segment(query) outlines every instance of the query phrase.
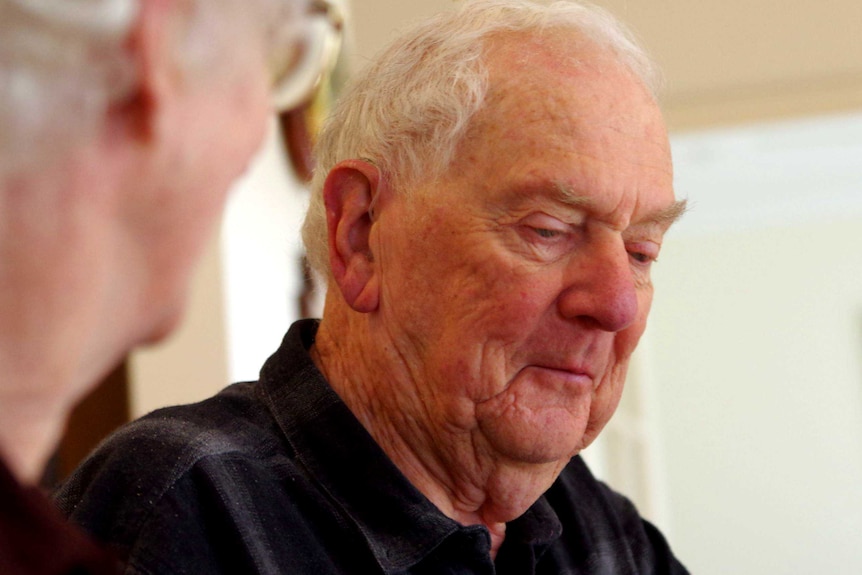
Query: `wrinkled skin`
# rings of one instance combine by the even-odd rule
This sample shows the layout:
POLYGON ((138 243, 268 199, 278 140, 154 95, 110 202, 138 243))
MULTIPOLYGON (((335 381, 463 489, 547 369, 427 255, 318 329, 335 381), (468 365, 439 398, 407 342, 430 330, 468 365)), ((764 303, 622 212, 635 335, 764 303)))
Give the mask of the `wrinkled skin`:
POLYGON ((418 190, 419 200, 394 204, 392 213, 382 213, 380 225, 381 312, 410 366, 426 409, 439 424, 480 434, 491 450, 516 460, 539 462, 567 459, 590 442, 611 415, 620 396, 628 360, 644 329, 652 297, 649 269, 660 248, 664 228, 654 224, 655 217, 673 204, 671 162, 661 117, 647 93, 633 86, 627 91, 613 89, 629 79, 614 73, 595 78, 596 70, 584 69, 558 80, 562 86, 546 86, 540 73, 518 77, 522 89, 496 89, 493 114, 507 120, 481 119, 447 178, 418 190), (584 75, 593 83, 583 86, 584 75))

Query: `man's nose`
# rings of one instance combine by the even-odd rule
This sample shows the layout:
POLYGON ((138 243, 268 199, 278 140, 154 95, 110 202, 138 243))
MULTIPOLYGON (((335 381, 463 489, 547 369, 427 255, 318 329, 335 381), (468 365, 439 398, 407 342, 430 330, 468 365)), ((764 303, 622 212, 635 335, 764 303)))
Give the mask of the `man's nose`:
POLYGON ((607 332, 618 332, 629 326, 635 321, 638 311, 637 291, 629 257, 621 238, 606 237, 592 240, 582 251, 574 256, 566 272, 566 281, 558 302, 560 313, 567 319, 580 321, 607 332))

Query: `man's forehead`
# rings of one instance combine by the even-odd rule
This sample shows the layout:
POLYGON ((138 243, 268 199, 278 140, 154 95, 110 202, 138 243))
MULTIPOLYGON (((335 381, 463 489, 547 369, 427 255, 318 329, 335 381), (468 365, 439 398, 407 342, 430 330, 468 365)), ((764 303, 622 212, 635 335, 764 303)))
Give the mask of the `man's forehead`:
MULTIPOLYGON (((557 46, 545 46, 545 36, 532 37, 515 51, 511 33, 493 39, 504 50, 489 53, 489 96, 462 143, 449 174, 474 181, 492 203, 508 190, 516 193, 505 203, 519 211, 531 206, 519 203, 516 195, 536 193, 563 206, 588 211, 623 228, 639 220, 650 221, 666 228, 684 212, 684 205, 674 203, 670 153, 664 121, 650 90, 629 68, 607 52, 590 45, 576 46, 562 61, 553 59, 557 46)), ((562 39, 551 38, 552 45, 562 39)))
POLYGON ((525 66, 534 67, 543 62, 552 67, 567 66, 594 59, 596 55, 604 51, 597 43, 575 28, 562 27, 512 31, 501 31, 487 37, 484 42, 484 57, 490 68, 501 67, 502 69, 525 66))
MULTIPOLYGON (((642 79, 609 48, 603 47, 571 30, 559 30, 539 34, 526 32, 501 34, 493 38, 486 47, 486 61, 488 68, 488 90, 484 104, 475 118, 470 132, 482 134, 489 130, 496 132, 515 122, 522 124, 534 121, 540 122, 551 118, 555 124, 590 130, 593 124, 615 123, 618 130, 638 129, 645 108, 657 108, 652 92, 642 79)), ((666 136, 661 122, 660 134, 666 136)))
POLYGON ((607 74, 618 69, 630 72, 617 53, 608 47, 602 45, 575 29, 553 28, 536 31, 502 32, 487 39, 484 48, 484 60, 488 70, 491 89, 499 85, 521 86, 532 81, 549 84, 565 78, 577 78, 607 74))

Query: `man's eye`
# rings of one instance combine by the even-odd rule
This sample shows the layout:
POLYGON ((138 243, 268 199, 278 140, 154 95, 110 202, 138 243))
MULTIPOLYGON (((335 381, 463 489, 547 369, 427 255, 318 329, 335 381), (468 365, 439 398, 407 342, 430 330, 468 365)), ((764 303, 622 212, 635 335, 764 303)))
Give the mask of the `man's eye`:
POLYGON ((631 259, 641 265, 647 265, 657 262, 659 247, 651 242, 640 242, 636 244, 630 245, 627 250, 631 259))
POLYGON ((650 255, 644 253, 634 252, 630 252, 630 257, 636 261, 643 264, 651 263, 657 261, 653 259, 650 255))
POLYGON ((560 230, 556 230, 544 228, 535 228, 534 226, 533 230, 536 234, 543 238, 547 239, 551 239, 557 237, 563 233, 560 230))
POLYGON ((532 234, 544 240, 554 240, 562 237, 572 231, 570 226, 556 218, 542 213, 536 213, 527 218, 523 223, 526 229, 532 234))

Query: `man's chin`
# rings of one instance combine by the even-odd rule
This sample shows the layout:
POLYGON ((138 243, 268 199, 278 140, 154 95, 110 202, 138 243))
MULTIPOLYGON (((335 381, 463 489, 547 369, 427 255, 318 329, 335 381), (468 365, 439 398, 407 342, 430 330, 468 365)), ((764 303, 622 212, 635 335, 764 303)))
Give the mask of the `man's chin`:
POLYGON ((496 452, 510 459, 533 464, 545 464, 569 460, 583 447, 592 405, 591 385, 580 381, 573 385, 563 385, 555 377, 551 383, 540 378, 525 376, 517 379, 502 393, 477 405, 476 414, 481 431, 496 452))
POLYGON ((568 418, 552 417, 545 421, 522 422, 498 420, 488 421, 480 423, 483 434, 496 452, 508 459, 527 464, 544 465, 568 461, 581 450, 584 442, 583 425, 568 418))

